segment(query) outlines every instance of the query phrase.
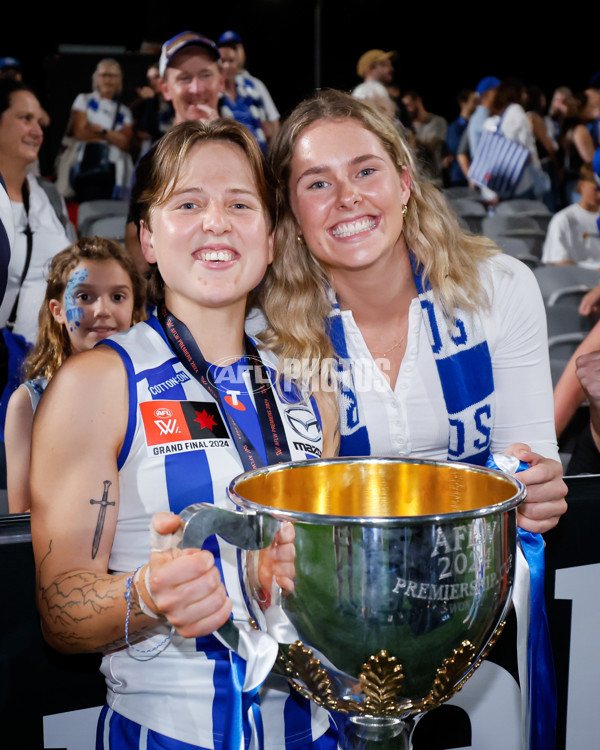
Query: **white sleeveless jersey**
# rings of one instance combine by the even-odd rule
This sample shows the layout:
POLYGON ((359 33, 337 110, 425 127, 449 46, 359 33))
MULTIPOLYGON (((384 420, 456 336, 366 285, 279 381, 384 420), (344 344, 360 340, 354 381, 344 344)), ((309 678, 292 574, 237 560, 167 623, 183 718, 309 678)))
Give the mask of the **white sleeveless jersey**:
MULTIPOLYGON (((128 572, 147 562, 149 554, 149 531, 153 514, 160 511, 179 512, 191 503, 206 502, 228 508, 235 508, 225 493, 230 481, 244 470, 220 407, 206 389, 186 370, 172 350, 156 317, 105 341, 121 355, 128 374, 129 409, 127 433, 118 462, 120 502, 117 525, 110 560, 111 572, 128 572)), ((204 748, 220 748, 228 731, 233 678, 229 650, 213 635, 199 639, 186 639, 175 634, 166 648, 150 659, 130 648, 107 654, 101 664, 108 688, 107 704, 117 713, 163 735, 204 748)), ((264 690, 261 705, 265 750, 293 750, 307 745, 329 728, 328 714, 279 684, 280 689, 264 690)), ((320 418, 314 405, 284 403, 273 389, 293 460, 320 457, 323 446, 320 418)), ((205 546, 214 554, 233 605, 233 619, 248 624, 248 614, 240 583, 240 552, 218 537, 211 537, 205 546)), ((252 395, 245 384, 224 382, 219 386, 224 402, 235 410, 236 420, 249 437, 258 423, 252 395)), ((169 628, 162 623, 143 641, 134 645, 141 651, 149 651, 164 640, 169 628)))

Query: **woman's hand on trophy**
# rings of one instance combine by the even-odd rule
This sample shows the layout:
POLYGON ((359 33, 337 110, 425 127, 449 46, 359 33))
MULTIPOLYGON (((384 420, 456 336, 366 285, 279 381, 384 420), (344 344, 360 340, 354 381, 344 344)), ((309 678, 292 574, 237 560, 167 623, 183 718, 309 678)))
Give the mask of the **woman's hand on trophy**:
POLYGON ((154 613, 165 617, 176 629, 179 634, 185 637, 199 637, 210 634, 225 623, 231 612, 232 606, 219 572, 214 563, 214 557, 209 551, 190 548, 180 549, 172 545, 172 535, 179 530, 180 518, 176 514, 158 513, 153 517, 152 544, 147 576, 143 567, 137 586, 139 596, 154 613))
POLYGON ((529 464, 529 468, 518 473, 518 479, 525 484, 527 491, 526 499, 517 510, 517 523, 522 529, 535 533, 544 533, 557 525, 561 516, 567 511, 567 504, 565 499, 568 489, 562 478, 563 473, 562 466, 559 462, 542 456, 530 450, 528 444, 514 443, 506 450, 505 454, 515 456, 520 460, 529 464))
POLYGON ((294 581, 295 575, 295 532, 294 525, 289 522, 282 522, 271 544, 259 553, 258 568, 258 579, 261 586, 266 592, 270 592, 272 584, 274 578, 284 594, 293 592, 295 587, 294 581))

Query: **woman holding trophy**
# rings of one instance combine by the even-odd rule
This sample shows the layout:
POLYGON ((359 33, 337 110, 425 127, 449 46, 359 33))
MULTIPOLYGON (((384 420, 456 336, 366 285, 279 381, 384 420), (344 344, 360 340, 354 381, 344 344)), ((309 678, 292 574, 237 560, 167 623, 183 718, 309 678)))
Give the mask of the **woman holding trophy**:
MULTIPOLYGON (((304 382, 327 382, 333 360, 339 398, 339 453, 343 456, 398 456, 489 465, 492 454, 509 454, 523 470, 518 475, 528 493, 516 516, 522 537, 531 532, 538 555, 544 544, 539 535, 555 526, 567 508, 555 432, 544 308, 537 283, 527 266, 501 253, 491 240, 464 232, 439 190, 419 180, 411 153, 394 128, 374 110, 344 93, 328 89, 299 104, 283 124, 269 156, 278 182, 279 210, 274 264, 262 290, 263 312, 267 322, 259 337, 285 362, 305 364, 304 382), (292 299, 295 320, 291 327, 283 314, 292 299)), ((547 695, 547 715, 535 714, 532 747, 543 747, 552 726, 552 694, 547 695), (551 728, 538 730, 538 721, 551 728)), ((250 320, 250 330, 260 330, 265 320, 260 314, 250 320)), ((547 679, 537 674, 537 686, 547 679)))
MULTIPOLYGON (((230 479, 253 467, 316 455, 328 450, 313 400, 298 406, 288 393, 285 401, 274 384, 274 361, 243 333, 248 297, 260 282, 272 259, 275 208, 274 191, 260 148, 249 132, 235 121, 186 122, 169 131, 149 156, 137 184, 141 247, 154 272, 150 284, 157 315, 69 360, 53 379, 40 402, 34 427, 32 458, 32 532, 37 572, 38 604, 46 641, 62 652, 101 651, 108 699, 100 715, 97 748, 231 748, 309 748, 329 750, 335 746, 328 713, 288 689, 260 702, 256 692, 275 661, 276 642, 250 627, 236 548, 213 535, 204 549, 171 549, 171 537, 179 525, 179 511, 200 500, 223 507, 234 507, 224 494, 230 479), (214 633, 231 617, 239 624, 239 649, 232 651, 214 633), (294 435, 288 410, 293 407, 316 427, 300 444, 294 435)), ((284 525, 261 561, 267 587, 274 576, 284 588, 294 571, 291 527, 284 525)))

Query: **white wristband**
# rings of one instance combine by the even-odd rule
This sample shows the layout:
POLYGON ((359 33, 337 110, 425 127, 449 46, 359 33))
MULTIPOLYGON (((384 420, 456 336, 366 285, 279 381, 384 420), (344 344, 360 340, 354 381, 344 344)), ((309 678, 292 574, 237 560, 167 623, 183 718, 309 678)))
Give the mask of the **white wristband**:
MULTIPOLYGON (((161 616, 152 611, 148 605, 144 601, 140 593, 138 585, 140 570, 138 570, 135 576, 134 581, 136 588, 138 603, 142 613, 154 619, 161 619, 161 616)), ((155 605, 156 605, 149 586, 149 565, 146 566, 145 583, 149 595, 155 605)))

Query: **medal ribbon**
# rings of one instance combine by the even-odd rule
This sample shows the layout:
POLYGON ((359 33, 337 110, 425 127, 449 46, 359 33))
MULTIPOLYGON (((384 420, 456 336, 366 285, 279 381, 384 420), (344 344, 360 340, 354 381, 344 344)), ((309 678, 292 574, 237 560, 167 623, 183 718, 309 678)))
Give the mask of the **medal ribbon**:
MULTIPOLYGON (((184 366, 194 376, 216 401, 229 428, 245 471, 261 468, 264 464, 259 452, 248 438, 230 413, 224 408, 219 390, 210 377, 209 366, 188 328, 167 310, 162 304, 157 311, 158 318, 173 349, 184 366)), ((287 439, 269 376, 256 348, 246 334, 244 338, 246 355, 252 358, 254 366, 249 367, 250 380, 261 432, 264 441, 268 465, 292 460, 287 439), (256 369, 260 370, 260 381, 256 375, 256 369)))

